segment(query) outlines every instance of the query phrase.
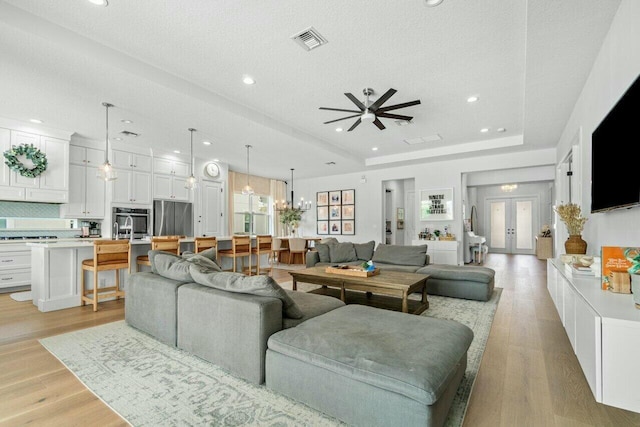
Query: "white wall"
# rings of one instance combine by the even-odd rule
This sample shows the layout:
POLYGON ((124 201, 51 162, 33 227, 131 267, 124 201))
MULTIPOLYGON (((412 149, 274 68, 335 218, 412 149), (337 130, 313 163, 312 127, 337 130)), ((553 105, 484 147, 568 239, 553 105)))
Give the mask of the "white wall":
MULTIPOLYGON (((362 172, 318 178, 298 180, 296 184, 296 194, 315 201, 316 192, 355 188, 356 206, 356 236, 335 236, 341 241, 365 242, 370 240, 381 241, 383 220, 382 209, 383 181, 408 179, 415 178, 415 190, 417 194, 421 189, 454 188, 454 217, 452 221, 438 222, 441 229, 447 224, 451 226, 451 232, 461 239, 462 227, 461 179, 462 173, 501 169, 504 164, 514 169, 545 165, 553 165, 555 161, 555 148, 525 152, 476 157, 472 159, 465 159, 431 162, 400 167, 370 170, 365 173, 366 182, 361 182, 362 172)), ((303 226, 306 234, 315 234, 316 227, 315 223, 316 215, 311 211, 303 215, 303 226)), ((428 223, 416 220, 415 230, 423 229, 428 223)), ((416 206, 415 213, 418 219, 416 206)))
MULTIPOLYGON (((600 246, 640 246, 640 208, 618 210, 604 213, 590 214, 591 134, 606 115, 640 73, 640 0, 623 0, 614 19, 586 83, 564 130, 558 146, 556 164, 570 151, 572 139, 582 125, 582 143, 580 160, 582 177, 582 212, 588 219, 582 237, 588 244, 587 253, 599 256, 600 246)), ((556 242, 556 253, 565 253, 563 242, 556 242)), ((564 227, 563 223, 559 222, 557 227, 564 227)), ((626 150, 632 147, 619 147, 626 150)))

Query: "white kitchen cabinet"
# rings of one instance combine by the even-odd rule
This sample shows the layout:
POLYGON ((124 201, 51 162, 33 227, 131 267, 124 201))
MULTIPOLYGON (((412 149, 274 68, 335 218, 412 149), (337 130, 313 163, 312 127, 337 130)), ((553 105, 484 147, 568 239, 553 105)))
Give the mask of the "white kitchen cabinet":
POLYGON ((162 199, 178 201, 189 201, 191 191, 185 188, 186 178, 172 175, 154 174, 154 199, 162 199))
POLYGON ((0 288, 9 288, 27 286, 31 285, 31 250, 24 243, 16 244, 0 244, 0 288))
POLYGON ((426 240, 413 240, 411 244, 415 246, 420 245, 427 245, 427 253, 430 257, 429 264, 439 264, 458 265, 458 251, 459 241, 450 241, 440 240, 436 241, 426 240))
POLYGON ((105 159, 104 150, 85 147, 72 145, 69 148, 69 161, 73 164, 82 165, 95 168, 96 172, 96 176, 98 167, 103 164, 105 159))
MULTIPOLYGON (((104 218, 105 212, 105 182, 96 177, 96 173, 98 164, 94 163, 88 163, 85 158, 85 162, 81 164, 72 163, 69 167, 70 182, 69 191, 69 202, 61 207, 61 212, 63 217, 68 218, 79 218, 100 219, 104 218)), ((99 150, 88 149, 94 151, 99 150)))
POLYGON ((151 156, 114 149, 112 152, 112 158, 111 163, 115 168, 124 169, 134 169, 141 172, 151 172, 151 156))
POLYGON ((189 164, 175 160, 162 158, 154 158, 154 174, 173 175, 183 177, 189 177, 189 164))
POLYGON ((141 172, 130 170, 118 170, 118 178, 113 183, 113 203, 128 204, 148 205, 152 203, 151 184, 151 174, 146 172, 141 172))
POLYGON ((5 200, 64 203, 68 202, 69 174, 69 140, 15 130, 2 128, 0 132, 0 146, 3 152, 13 146, 24 144, 32 145, 46 154, 47 160, 47 168, 42 174, 35 178, 25 177, 3 165, 0 175, 0 199, 5 200))
POLYGON ((640 413, 640 395, 637 391, 637 385, 640 381, 640 371, 628 368, 636 363, 637 355, 640 351, 640 311, 635 308, 631 294, 618 294, 602 290, 600 277, 576 277, 567 272, 563 263, 554 259, 547 259, 547 277, 548 287, 560 316, 577 358, 596 401, 608 405, 640 413))

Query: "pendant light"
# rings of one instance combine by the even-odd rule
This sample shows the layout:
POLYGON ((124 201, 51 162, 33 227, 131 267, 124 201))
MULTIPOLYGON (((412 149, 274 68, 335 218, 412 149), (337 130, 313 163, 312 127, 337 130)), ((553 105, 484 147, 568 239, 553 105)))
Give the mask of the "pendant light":
POLYGON ((191 171, 190 175, 186 180, 184 188, 191 190, 197 189, 197 180, 193 174, 194 165, 193 148, 193 132, 197 130, 193 128, 188 128, 191 135, 190 144, 190 165, 191 171))
POLYGON ((247 180, 246 184, 242 189, 242 194, 245 195, 249 195, 254 194, 254 190, 253 189, 250 185, 250 178, 249 157, 249 151, 252 146, 250 145, 245 145, 245 146, 247 150, 247 180))
POLYGON ((112 181, 117 179, 117 172, 110 163, 108 158, 109 140, 109 108, 115 105, 105 102, 102 103, 106 110, 106 127, 105 150, 105 161, 98 169, 96 177, 105 181, 112 181))

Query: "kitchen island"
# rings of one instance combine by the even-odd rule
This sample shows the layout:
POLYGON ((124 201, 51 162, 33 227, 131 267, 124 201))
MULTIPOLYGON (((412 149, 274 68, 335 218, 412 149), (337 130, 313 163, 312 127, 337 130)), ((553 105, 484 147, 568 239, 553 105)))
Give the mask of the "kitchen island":
MULTIPOLYGON (((82 261, 93 258, 93 240, 79 239, 60 241, 53 240, 43 241, 32 241, 25 243, 31 250, 31 287, 33 303, 41 311, 45 312, 80 306, 81 302, 81 295, 82 261)), ((127 283, 131 272, 135 272, 137 268, 136 257, 147 254, 151 244, 149 240, 136 239, 131 242, 132 246, 130 264, 130 271, 119 270, 121 287, 126 291, 127 283)), ((115 282, 115 271, 105 271, 100 273, 99 280, 99 288, 108 287, 115 282)), ((180 238, 181 252, 193 250, 194 237, 180 238)), ((226 249, 231 247, 231 236, 218 237, 218 249, 226 249)), ((90 272, 85 272, 85 286, 92 289, 92 280, 90 272)), ((223 268, 229 268, 232 266, 224 264, 223 268)))

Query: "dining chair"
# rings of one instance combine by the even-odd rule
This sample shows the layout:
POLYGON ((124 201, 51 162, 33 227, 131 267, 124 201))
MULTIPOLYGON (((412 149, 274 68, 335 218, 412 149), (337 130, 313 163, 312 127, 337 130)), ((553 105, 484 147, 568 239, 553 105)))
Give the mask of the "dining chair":
MULTIPOLYGON (((179 240, 180 236, 154 236, 151 240, 151 250, 158 250, 180 255, 180 244, 179 240)), ((140 271, 140 266, 151 266, 150 260, 148 254, 146 255, 141 255, 136 258, 136 271, 140 271)))
POLYGON ((282 261, 282 253, 289 253, 288 245, 285 246, 282 239, 278 237, 274 237, 272 241, 271 254, 271 263, 277 262, 279 265, 282 261))
POLYGON ((261 261, 260 263, 261 254, 262 255, 266 254, 268 259, 272 251, 273 236, 269 235, 256 235, 256 244, 251 250, 252 255, 256 255, 256 274, 261 274, 261 270, 269 274, 271 269, 269 262, 267 267, 260 268, 261 261))
POLYGON ((127 240, 96 240, 94 243, 94 251, 93 258, 82 260, 81 279, 81 303, 83 306, 88 303, 93 305, 93 312, 97 311, 97 305, 101 299, 116 297, 114 298, 118 299, 125 296, 125 292, 120 289, 120 269, 128 269, 130 265, 131 243, 127 240), (99 282, 98 277, 100 271, 115 270, 115 285, 101 288, 98 287, 99 282), (93 289, 89 290, 85 289, 85 271, 93 272, 93 289))
POLYGON ((221 249, 217 251, 218 257, 229 257, 233 259, 233 266, 232 270, 226 270, 229 271, 237 272, 237 258, 241 258, 242 266, 242 270, 244 270, 244 257, 248 258, 249 260, 248 274, 251 275, 251 240, 250 236, 240 235, 233 235, 231 241, 232 245, 232 249, 221 249))
POLYGON ((303 238, 294 237, 289 239, 289 264, 295 263, 296 255, 300 255, 302 260, 302 264, 306 264, 307 241, 303 238))

